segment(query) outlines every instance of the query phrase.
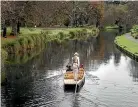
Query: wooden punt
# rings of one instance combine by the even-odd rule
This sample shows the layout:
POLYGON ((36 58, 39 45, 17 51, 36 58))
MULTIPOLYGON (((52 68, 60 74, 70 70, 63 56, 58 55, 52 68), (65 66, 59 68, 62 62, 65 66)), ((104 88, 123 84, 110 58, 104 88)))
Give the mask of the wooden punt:
POLYGON ((78 76, 77 80, 74 80, 74 75, 73 71, 68 71, 65 73, 64 74, 64 86, 71 85, 76 85, 76 83, 78 87, 79 86, 83 83, 85 82, 85 72, 84 68, 79 68, 78 76))

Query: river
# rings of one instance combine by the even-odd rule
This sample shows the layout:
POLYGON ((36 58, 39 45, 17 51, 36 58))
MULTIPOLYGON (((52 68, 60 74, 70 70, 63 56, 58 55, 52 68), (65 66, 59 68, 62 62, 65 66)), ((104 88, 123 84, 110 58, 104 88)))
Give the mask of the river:
POLYGON ((62 45, 58 45, 55 43, 49 43, 46 48, 38 55, 24 64, 5 65, 4 72, 7 79, 7 83, 1 87, 1 103, 2 107, 137 107, 138 105, 138 63, 119 51, 114 44, 114 38, 119 34, 117 31, 113 32, 108 32, 102 31, 98 38, 89 38, 88 41, 72 41, 66 42, 62 45), (86 73, 85 83, 77 93, 75 97, 74 90, 64 90, 63 85, 63 71, 73 55, 77 51, 80 55, 80 62, 84 64, 84 66, 86 73))

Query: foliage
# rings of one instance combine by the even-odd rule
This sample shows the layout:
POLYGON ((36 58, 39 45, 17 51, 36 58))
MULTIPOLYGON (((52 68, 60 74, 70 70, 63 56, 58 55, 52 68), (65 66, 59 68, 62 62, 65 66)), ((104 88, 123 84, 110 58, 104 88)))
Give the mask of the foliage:
POLYGON ((15 1, 2 1, 2 23, 8 22, 8 25, 12 25, 12 29, 15 28, 16 28, 17 23, 15 22, 20 21, 22 26, 35 27, 33 26, 44 27, 51 27, 57 26, 59 27, 65 25, 65 26, 69 26, 69 24, 75 26, 82 26, 86 24, 92 25, 92 21, 96 23, 95 20, 96 19, 99 21, 101 21, 103 17, 103 13, 104 7, 102 2, 96 2, 98 3, 97 7, 94 7, 94 2, 86 1, 81 2, 77 1, 36 1, 38 2, 32 1, 21 1, 23 2, 15 1), (13 20, 14 18, 14 22, 13 24, 13 20), (10 6, 10 10, 9 8, 10 6))
POLYGON ((100 2, 95 2, 95 3, 91 5, 93 5, 94 13, 96 17, 97 23, 96 21, 96 26, 102 25, 100 24, 103 22, 104 14, 104 5, 103 1, 98 1, 100 2))
POLYGON ((131 35, 136 39, 138 39, 138 25, 134 25, 130 31, 131 31, 131 35))
POLYGON ((70 23, 70 21, 68 17, 64 22, 64 25, 68 27, 70 23))
POLYGON ((108 26, 106 25, 110 26, 108 25, 115 25, 113 24, 120 25, 126 23, 127 18, 124 16, 128 15, 128 8, 127 4, 122 4, 124 5, 121 4, 117 5, 109 4, 111 5, 105 4, 105 8, 106 6, 104 13, 104 25, 108 26))

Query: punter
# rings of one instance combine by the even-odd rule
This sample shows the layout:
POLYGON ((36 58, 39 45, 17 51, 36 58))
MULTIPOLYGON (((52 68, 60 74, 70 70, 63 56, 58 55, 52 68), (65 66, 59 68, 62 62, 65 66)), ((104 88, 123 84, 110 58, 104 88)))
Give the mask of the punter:
POLYGON ((74 80, 77 81, 79 69, 78 68, 78 64, 77 63, 73 63, 73 68, 74 76, 74 80))
POLYGON ((76 63, 79 69, 80 64, 80 61, 79 54, 76 52, 75 51, 74 57, 72 59, 72 64, 76 63))

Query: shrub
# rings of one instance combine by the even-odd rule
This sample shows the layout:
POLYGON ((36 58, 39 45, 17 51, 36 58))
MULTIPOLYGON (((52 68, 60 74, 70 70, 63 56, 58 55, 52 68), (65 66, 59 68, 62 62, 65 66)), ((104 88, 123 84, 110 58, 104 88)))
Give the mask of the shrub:
POLYGON ((36 45, 39 46, 40 46, 41 41, 41 37, 40 36, 36 36, 36 45))
POLYGON ((69 18, 67 18, 64 22, 64 24, 67 28, 69 26, 70 22, 69 18))
POLYGON ((130 31, 132 36, 136 39, 138 38, 138 25, 134 25, 130 31))
POLYGON ((84 35, 86 35, 87 34, 87 30, 86 29, 82 29, 81 33, 84 35))
POLYGON ((24 49, 28 43, 27 44, 27 39, 24 37, 20 37, 22 38, 18 38, 20 39, 18 40, 20 44, 24 49))
POLYGON ((27 47, 28 48, 30 49, 34 47, 34 42, 31 36, 29 36, 27 37, 26 38, 28 42, 27 47))
POLYGON ((71 31, 69 32, 70 36, 70 39, 73 39, 75 36, 75 32, 71 31))
POLYGON ((59 35, 59 39, 62 40, 64 39, 65 34, 63 32, 59 32, 58 35, 59 35))
POLYGON ((8 53, 18 53, 20 49, 20 45, 18 41, 19 40, 15 40, 15 41, 8 43, 6 47, 8 48, 6 49, 8 53))

